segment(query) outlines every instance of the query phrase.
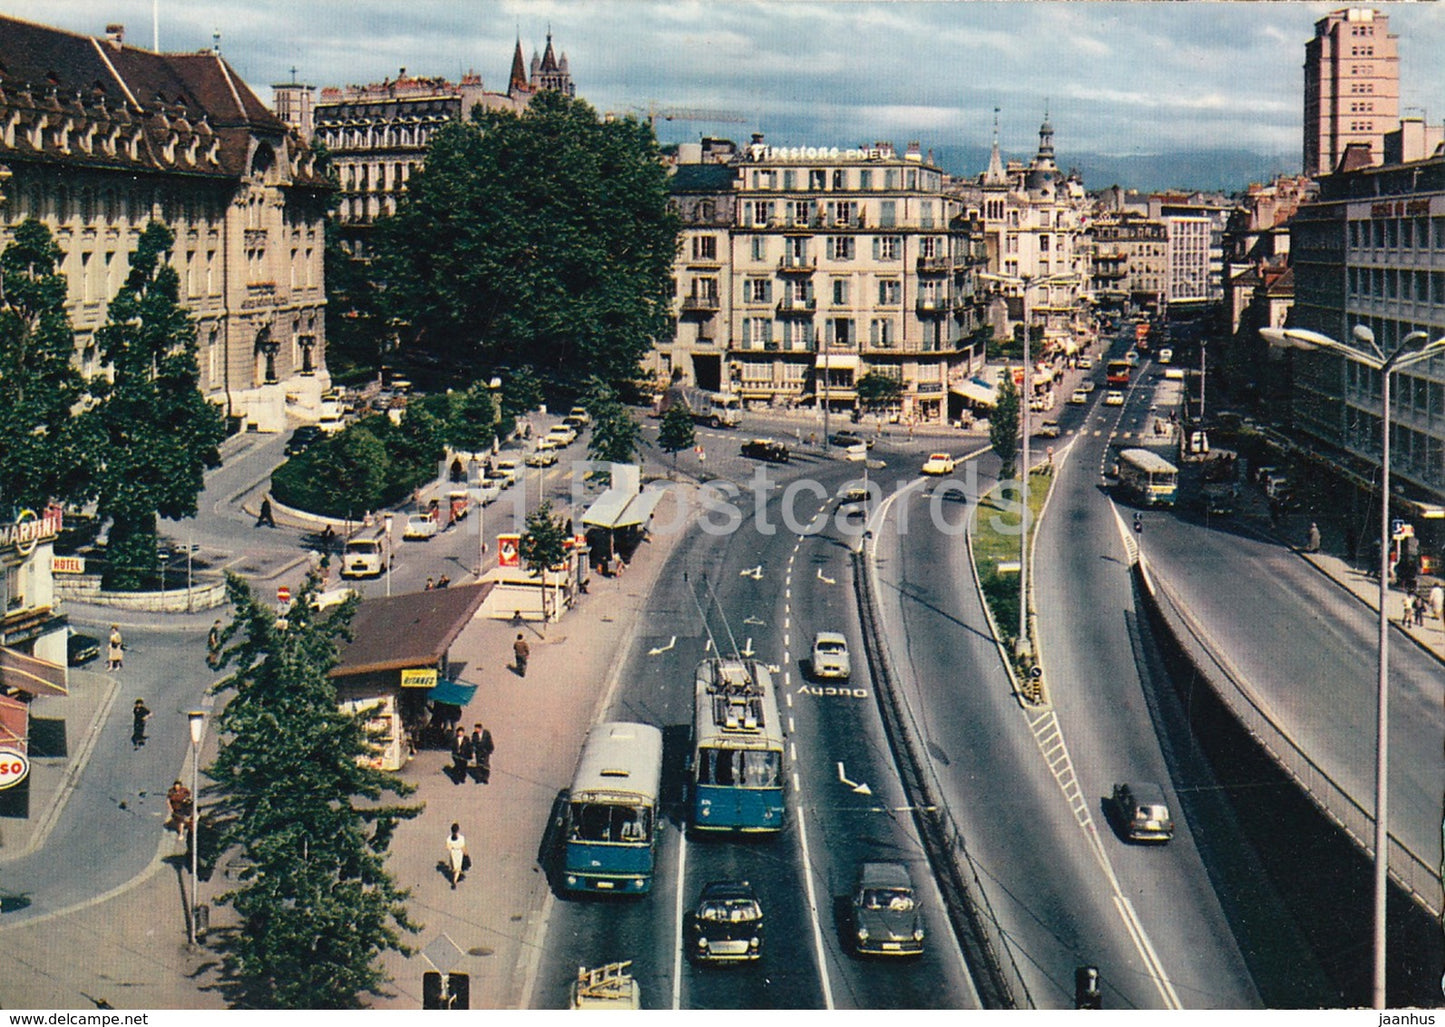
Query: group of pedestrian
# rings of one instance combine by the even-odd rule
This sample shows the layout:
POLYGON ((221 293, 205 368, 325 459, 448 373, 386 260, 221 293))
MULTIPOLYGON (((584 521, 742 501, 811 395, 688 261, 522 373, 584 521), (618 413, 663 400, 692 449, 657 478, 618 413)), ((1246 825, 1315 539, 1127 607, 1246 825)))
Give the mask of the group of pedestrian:
POLYGON ((454 784, 459 785, 470 776, 475 784, 490 784, 490 759, 495 747, 490 731, 478 721, 469 737, 463 727, 457 727, 452 746, 453 767, 450 775, 454 784))
POLYGON ((450 584, 450 577, 443 573, 440 577, 434 578, 430 576, 427 579, 423 590, 428 591, 447 588, 450 584))
POLYGON ((1427 616, 1431 616, 1445 623, 1445 587, 1435 583, 1427 592, 1408 591, 1402 596, 1401 627, 1424 627, 1427 616))

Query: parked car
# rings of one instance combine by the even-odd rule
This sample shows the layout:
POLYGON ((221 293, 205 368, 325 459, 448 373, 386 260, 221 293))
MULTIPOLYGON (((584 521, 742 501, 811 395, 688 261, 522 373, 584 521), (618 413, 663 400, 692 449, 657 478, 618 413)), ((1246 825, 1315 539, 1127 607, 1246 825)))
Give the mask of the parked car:
POLYGON ((576 441, 577 435, 577 431, 570 426, 564 423, 560 423, 551 427, 546 434, 550 437, 560 438, 564 447, 569 445, 576 441))
POLYGON ((284 454, 289 457, 300 454, 321 439, 324 433, 318 425, 300 425, 294 430, 285 447, 284 454))
POLYGON ((384 571, 384 551, 380 539, 354 539, 347 542, 343 550, 340 574, 341 578, 354 578, 378 576, 384 571))
POLYGON ((1124 360, 1132 367, 1137 367, 1140 362, 1140 354, 1135 350, 1130 350, 1125 355, 1124 360))
POLYGON ((813 642, 810 663, 810 670, 813 678, 847 680, 851 675, 851 662, 846 637, 839 632, 823 631, 816 634, 813 642))
POLYGON ((1082 356, 1078 358, 1077 365, 1080 370, 1091 370, 1095 365, 1093 358, 1089 356, 1082 356))
POLYGON ((67 653, 68 665, 72 667, 78 667, 98 658, 100 650, 100 640, 94 636, 86 634, 72 632, 67 638, 67 653))
POLYGON ((451 521, 455 522, 465 519, 470 511, 471 498, 467 489, 453 489, 447 493, 447 504, 451 521))
POLYGON ((564 448, 569 444, 562 435, 554 435, 549 433, 538 440, 537 447, 537 452, 547 452, 559 450, 564 448))
POLYGON ((438 520, 434 514, 429 513, 413 514, 408 517, 403 533, 403 540, 428 540, 436 536, 439 530, 438 520))
POLYGON ((498 499, 504 486, 500 478, 480 478, 476 485, 469 489, 469 493, 478 504, 484 506, 489 504, 498 499))
POLYGON ((1058 421, 1050 420, 1046 420, 1041 423, 1036 430, 1037 436, 1050 439, 1059 437, 1061 433, 1061 427, 1058 421))
POLYGON ((1104 406, 1124 406, 1124 395, 1122 391, 1116 390, 1111 390, 1106 393, 1104 401, 1104 406))
POLYGON ((1114 786, 1112 800, 1120 832, 1127 840, 1167 842, 1173 837, 1174 825, 1162 788, 1157 784, 1149 782, 1131 783, 1119 783, 1114 786))
POLYGON ((955 469, 955 462, 951 455, 946 453, 932 453, 922 465, 921 473, 927 475, 945 475, 952 474, 955 469))
POLYGON ((704 886, 692 911, 686 915, 685 930, 688 951, 692 959, 701 962, 753 961, 761 957, 764 929, 764 913, 755 891, 748 881, 714 881, 704 886))
POLYGON ((831 445, 839 447, 850 447, 857 444, 862 444, 869 449, 873 448, 874 440, 867 439, 859 433, 852 431, 847 430, 837 432, 830 436, 829 441, 831 445))
POLYGON ((786 445, 769 439, 752 439, 742 445, 741 450, 741 456, 777 463, 788 463, 790 459, 789 451, 786 445))
POLYGON ((557 457, 552 447, 543 447, 539 445, 539 449, 524 459, 525 466, 532 467, 548 467, 557 464, 557 457))
POLYGON ((589 412, 583 407, 579 406, 575 406, 569 410, 568 419, 576 419, 584 426, 591 423, 591 418, 589 412))
POLYGON ((861 865, 850 906, 853 951, 858 955, 915 956, 922 954, 926 935, 914 887, 907 866, 894 862, 868 862, 861 865))
POLYGON ((562 424, 571 429, 575 434, 579 434, 586 426, 588 422, 576 416, 569 415, 568 417, 564 418, 562 424))
POLYGON ((1095 391, 1097 383, 1092 380, 1085 380, 1080 383, 1079 388, 1086 393, 1092 394, 1095 391))
POLYGON ((334 416, 323 416, 319 421, 317 427, 324 434, 330 435, 340 432, 345 426, 345 422, 343 416, 338 413, 334 416))

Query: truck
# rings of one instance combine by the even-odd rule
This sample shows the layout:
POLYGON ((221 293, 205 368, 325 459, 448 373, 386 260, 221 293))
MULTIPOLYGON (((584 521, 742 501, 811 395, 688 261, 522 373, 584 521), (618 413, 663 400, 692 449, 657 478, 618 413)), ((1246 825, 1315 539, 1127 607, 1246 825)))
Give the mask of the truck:
POLYGON ((721 392, 715 392, 687 386, 674 386, 666 390, 659 401, 658 416, 664 414, 675 405, 682 405, 697 423, 704 423, 714 428, 735 427, 740 423, 740 400, 735 394, 721 392))

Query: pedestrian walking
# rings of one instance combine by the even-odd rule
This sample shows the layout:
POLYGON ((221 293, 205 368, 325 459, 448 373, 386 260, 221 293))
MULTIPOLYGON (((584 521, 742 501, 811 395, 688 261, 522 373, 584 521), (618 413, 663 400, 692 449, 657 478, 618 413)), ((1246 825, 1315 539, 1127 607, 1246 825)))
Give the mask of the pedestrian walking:
POLYGON ((1309 529, 1305 549, 1306 553, 1318 553, 1320 550, 1320 533, 1317 523, 1311 522, 1309 529))
POLYGON ((435 586, 436 589, 446 589, 450 583, 450 579, 446 574, 442 574, 437 580, 435 586))
POLYGON ((1402 598, 1401 627, 1408 627, 1411 623, 1413 612, 1413 603, 1412 596, 1407 592, 1402 598))
POLYGON ((113 671, 120 669, 123 665, 124 642, 118 625, 112 624, 108 642, 108 660, 107 671, 113 671))
POLYGON ((471 741, 467 736, 464 728, 457 726, 452 745, 452 757, 453 765, 451 774, 454 784, 459 785, 466 779, 470 762, 473 755, 471 741))
POLYGON ((1424 627, 1426 608, 1426 600, 1422 595, 1416 594, 1413 605, 1414 621, 1416 627, 1424 627))
POLYGON ((450 833, 445 843, 446 855, 452 890, 456 889, 458 883, 463 877, 470 864, 470 859, 466 849, 466 838, 461 834, 459 824, 453 823, 450 829, 450 833))
POLYGON ((132 713, 133 717, 133 728, 131 740, 134 749, 138 749, 146 744, 146 722, 151 715, 151 711, 146 707, 142 699, 138 698, 134 701, 132 713))
POLYGON ((425 591, 431 591, 435 589, 435 583, 433 578, 429 576, 426 580, 424 588, 425 591))
POLYGON ((207 658, 207 665, 213 669, 217 668, 220 662, 221 650, 222 620, 216 619, 208 633, 207 644, 208 651, 207 658))
POLYGON ((490 733, 481 722, 474 724, 474 729, 470 739, 474 764, 474 783, 488 784, 490 776, 490 758, 495 749, 494 743, 490 733))
POLYGON ((518 633, 513 646, 516 671, 519 677, 525 677, 530 653, 530 648, 523 635, 518 633))
POLYGON ((1431 587, 1429 594, 1429 601, 1432 614, 1436 620, 1445 620, 1445 587, 1438 583, 1431 587))
POLYGON ((169 810, 169 817, 164 826, 167 830, 174 830, 179 840, 183 840, 190 826, 194 808, 192 792, 178 779, 167 792, 167 799, 169 810))
POLYGON ((277 527, 273 514, 271 502, 268 494, 262 501, 256 525, 258 527, 264 524, 273 528, 277 527))

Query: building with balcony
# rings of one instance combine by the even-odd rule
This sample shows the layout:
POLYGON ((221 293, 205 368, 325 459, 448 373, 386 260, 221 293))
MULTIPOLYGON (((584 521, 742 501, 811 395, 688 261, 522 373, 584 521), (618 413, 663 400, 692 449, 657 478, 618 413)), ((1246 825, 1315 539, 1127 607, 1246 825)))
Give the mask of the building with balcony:
POLYGON ((1124 213, 1113 215, 1102 215, 1089 226, 1089 234, 1093 241, 1093 295, 1099 306, 1128 310, 1160 310, 1167 295, 1169 268, 1169 242, 1167 225, 1141 214, 1124 213))
POLYGON ((681 221, 678 254, 675 263, 674 335, 654 346, 651 369, 658 389, 664 388, 677 377, 705 389, 723 391, 730 379, 726 361, 732 316, 732 255, 731 232, 736 220, 735 168, 714 158, 712 148, 705 143, 683 145, 669 184, 669 206, 681 221))
MULTIPOLYGON (((1445 155, 1416 162, 1366 168, 1322 177, 1317 199, 1301 206, 1293 222, 1291 247, 1295 298, 1289 324, 1348 341, 1356 324, 1370 327, 1382 349, 1389 353, 1410 331, 1425 331, 1431 340, 1445 334, 1445 155)), ((1291 353, 1290 414, 1294 426, 1349 464, 1378 469, 1382 435, 1379 374, 1337 356, 1321 352, 1291 353)), ((1392 475, 1435 504, 1445 501, 1445 361, 1427 360, 1394 376, 1391 415, 1392 475)))
POLYGON ((288 84, 274 86, 276 110, 291 113, 296 128, 309 138, 312 132, 328 149, 341 192, 337 215, 342 245, 354 258, 364 259, 369 253, 368 233, 377 219, 392 214, 411 174, 423 163, 432 134, 443 125, 468 118, 475 107, 516 112, 525 109, 534 95, 549 90, 576 96, 566 55, 556 56, 549 33, 543 55, 534 54, 527 72, 519 39, 515 47, 506 92, 486 91, 480 75, 468 71, 456 84, 440 77, 409 76, 403 67, 396 78, 370 84, 323 88, 315 107, 297 93, 311 87, 288 84))
POLYGON ((171 261, 180 276, 180 300, 197 324, 200 389, 236 424, 279 432, 289 412, 318 417, 321 393, 330 385, 325 365, 324 221, 330 190, 302 140, 271 112, 215 52, 162 54, 125 44, 122 25, 94 38, 0 16, 0 164, 12 174, 0 212, 0 249, 20 222, 33 217, 47 225, 63 255, 60 269, 68 281, 67 311, 76 336, 76 361, 88 375, 103 373, 94 338, 129 271, 129 258, 148 222, 159 219, 176 234, 171 261))

